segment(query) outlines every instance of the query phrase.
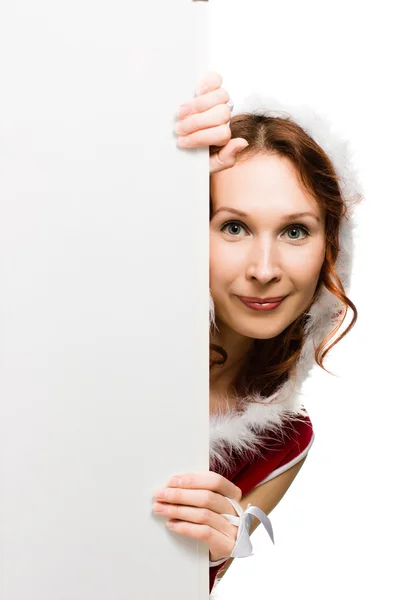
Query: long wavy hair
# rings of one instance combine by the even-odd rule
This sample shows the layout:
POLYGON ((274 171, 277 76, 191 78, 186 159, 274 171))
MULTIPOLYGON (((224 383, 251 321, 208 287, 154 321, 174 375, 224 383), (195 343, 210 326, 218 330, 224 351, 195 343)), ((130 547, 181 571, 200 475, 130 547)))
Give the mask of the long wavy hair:
MULTIPOLYGON (((357 308, 347 296, 335 268, 335 264, 339 251, 339 230, 343 218, 348 218, 346 203, 341 192, 338 176, 328 155, 300 126, 289 118, 243 113, 232 117, 230 124, 232 138, 244 138, 249 144, 239 155, 240 162, 259 154, 272 154, 286 157, 296 169, 300 182, 324 210, 326 247, 324 260, 314 295, 308 308, 282 332, 274 338, 271 346, 271 340, 254 339, 254 343, 233 383, 231 391, 240 400, 246 397, 247 402, 259 402, 250 396, 257 395, 267 397, 276 392, 285 382, 294 370, 306 338, 305 326, 309 317, 307 313, 315 300, 321 287, 324 286, 341 301, 342 308, 339 314, 341 320, 322 341, 315 350, 315 361, 326 372, 323 361, 328 352, 352 329, 357 319, 357 308), (330 345, 330 342, 345 320, 349 306, 352 310, 352 319, 344 331, 330 345)), ((222 346, 210 343, 210 369, 217 365, 223 367, 227 359, 227 353, 222 346)), ((213 215, 213 204, 210 192, 210 221, 213 215)), ((221 148, 211 145, 210 154, 217 152, 221 148)))

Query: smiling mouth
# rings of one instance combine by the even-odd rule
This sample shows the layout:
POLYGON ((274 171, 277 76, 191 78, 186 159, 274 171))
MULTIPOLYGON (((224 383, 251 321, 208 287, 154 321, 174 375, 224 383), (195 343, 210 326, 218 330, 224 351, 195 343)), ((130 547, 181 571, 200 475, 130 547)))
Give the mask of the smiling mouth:
POLYGON ((286 297, 286 296, 275 302, 251 302, 246 300, 242 297, 238 297, 245 306, 252 310, 260 312, 266 312, 274 310, 278 308, 282 303, 286 297))
POLYGON ((282 301, 286 296, 280 297, 263 298, 238 296, 240 299, 246 302, 257 303, 261 304, 268 303, 273 303, 282 301))

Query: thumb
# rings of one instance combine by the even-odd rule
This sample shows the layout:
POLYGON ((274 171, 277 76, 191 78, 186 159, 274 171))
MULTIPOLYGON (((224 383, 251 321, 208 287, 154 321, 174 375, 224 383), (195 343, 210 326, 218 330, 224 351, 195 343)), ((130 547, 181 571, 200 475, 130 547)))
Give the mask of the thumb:
POLYGON ((241 138, 234 138, 229 141, 219 152, 219 157, 222 162, 229 162, 234 164, 236 158, 240 151, 244 150, 249 144, 245 139, 241 138))
POLYGON ((237 155, 246 147, 249 145, 245 139, 241 138, 232 139, 215 154, 210 157, 210 173, 215 173, 234 166, 236 162, 237 155))
POLYGON ((246 139, 242 138, 234 138, 234 142, 235 140, 239 149, 242 150, 248 146, 249 144, 249 143, 246 139))
POLYGON ((235 156, 241 151, 245 149, 249 144, 244 138, 235 138, 231 140, 232 145, 231 149, 231 153, 235 156))

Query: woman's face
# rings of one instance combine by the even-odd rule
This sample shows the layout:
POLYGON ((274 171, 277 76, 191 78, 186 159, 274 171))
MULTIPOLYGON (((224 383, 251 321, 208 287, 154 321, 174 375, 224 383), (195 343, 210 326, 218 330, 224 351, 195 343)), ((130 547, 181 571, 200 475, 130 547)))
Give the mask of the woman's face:
POLYGON ((277 336, 308 308, 315 292, 325 253, 324 215, 318 203, 305 192, 300 185, 295 169, 288 159, 274 155, 262 154, 238 163, 233 167, 212 175, 210 189, 215 213, 210 223, 210 289, 214 300, 217 323, 222 336, 230 331, 250 338, 269 339, 277 336), (285 297, 278 307, 271 311, 256 311, 244 304, 238 296, 265 298, 285 297), (311 213, 303 216, 290 216, 302 212, 311 213), (241 211, 245 215, 238 215, 234 210, 241 211))

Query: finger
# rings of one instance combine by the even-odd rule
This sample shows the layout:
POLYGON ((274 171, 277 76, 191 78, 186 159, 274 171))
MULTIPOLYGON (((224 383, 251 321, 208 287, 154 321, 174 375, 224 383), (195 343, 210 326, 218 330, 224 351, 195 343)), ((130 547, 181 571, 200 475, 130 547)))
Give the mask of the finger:
POLYGON ((229 100, 229 93, 223 88, 217 88, 217 89, 208 93, 201 95, 182 104, 178 111, 178 117, 183 118, 191 114, 203 112, 219 104, 226 104, 229 100))
POLYGON ((198 95, 203 94, 207 92, 212 91, 220 87, 221 87, 223 80, 220 74, 215 72, 211 71, 205 74, 198 82, 196 86, 195 94, 198 95))
POLYGON ((236 541, 231 537, 229 537, 211 527, 204 525, 196 524, 184 521, 172 520, 167 522, 168 527, 175 532, 197 540, 205 542, 209 547, 211 556, 216 560, 218 556, 230 556, 235 545, 236 541))
POLYGON ((219 152, 214 154, 210 156, 210 174, 215 173, 234 166, 241 151, 248 146, 248 142, 242 138, 234 138, 227 143, 219 152))
POLYGON ((207 489, 186 489, 169 487, 164 490, 163 496, 161 496, 156 492, 155 498, 159 502, 160 500, 165 503, 178 505, 193 506, 199 508, 206 508, 216 513, 221 514, 227 513, 232 514, 236 514, 232 506, 226 498, 222 495, 207 489))
POLYGON ((242 496, 242 492, 240 488, 226 478, 219 474, 211 471, 188 473, 180 475, 175 475, 168 484, 172 490, 174 486, 181 488, 182 491, 189 490, 198 490, 215 492, 231 498, 240 500, 242 496))
POLYGON ((179 137, 177 142, 180 147, 187 148, 201 147, 214 145, 219 146, 224 146, 231 138, 231 131, 228 124, 222 124, 217 126, 197 131, 196 132, 179 137))
POLYGON ((231 112, 227 104, 219 104, 202 113, 197 113, 177 122, 175 126, 175 132, 179 135, 187 135, 194 132, 227 123, 230 121, 231 116, 231 112))
POLYGON ((223 517, 219 514, 206 508, 193 507, 184 505, 180 505, 161 503, 157 502, 154 507, 154 512, 170 519, 174 519, 198 524, 207 525, 235 540, 238 530, 236 526, 230 523, 223 517))

